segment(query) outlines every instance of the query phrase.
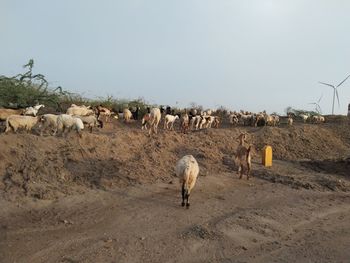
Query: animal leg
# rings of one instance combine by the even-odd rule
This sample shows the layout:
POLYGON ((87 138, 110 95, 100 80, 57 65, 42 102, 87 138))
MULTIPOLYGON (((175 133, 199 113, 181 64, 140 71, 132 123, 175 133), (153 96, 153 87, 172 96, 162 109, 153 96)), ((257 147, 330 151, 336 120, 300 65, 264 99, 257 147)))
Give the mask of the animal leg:
POLYGON ((185 206, 185 186, 184 188, 185 184, 184 182, 182 185, 182 201, 181 205, 184 206, 185 206))
POLYGON ((247 163, 247 180, 249 180, 250 173, 251 169, 251 163, 247 163))
POLYGON ((187 191, 186 196, 186 208, 189 208, 190 204, 189 199, 190 195, 187 191))

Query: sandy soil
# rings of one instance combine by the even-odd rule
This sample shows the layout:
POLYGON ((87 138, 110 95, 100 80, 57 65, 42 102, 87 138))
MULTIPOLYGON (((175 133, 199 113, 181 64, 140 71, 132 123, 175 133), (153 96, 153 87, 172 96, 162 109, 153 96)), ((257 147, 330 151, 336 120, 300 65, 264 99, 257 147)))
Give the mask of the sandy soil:
POLYGON ((347 123, 337 122, 322 125, 298 124, 293 127, 235 128, 225 126, 219 129, 203 130, 185 135, 177 132, 160 131, 159 136, 150 138, 139 127, 139 123, 125 124, 114 121, 101 131, 96 131, 92 134, 84 133, 82 140, 71 134, 66 138, 46 136, 40 137, 35 134, 0 135, 0 262, 198 262, 350 262, 350 132, 347 123), (180 206, 180 188, 173 170, 175 162, 185 154, 193 154, 198 161, 201 169, 198 181, 193 191, 190 210, 180 206), (232 154, 237 145, 236 138, 241 131, 247 131, 255 153, 251 180, 238 179, 232 159, 232 154), (275 159, 273 167, 265 168, 260 165, 260 150, 266 144, 272 145, 275 159))

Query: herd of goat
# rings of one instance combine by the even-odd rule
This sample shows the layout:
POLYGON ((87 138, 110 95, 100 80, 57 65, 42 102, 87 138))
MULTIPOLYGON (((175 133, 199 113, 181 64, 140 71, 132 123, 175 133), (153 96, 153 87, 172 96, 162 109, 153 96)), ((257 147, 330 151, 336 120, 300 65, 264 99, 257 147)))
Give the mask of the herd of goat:
MULTIPOLYGON (((36 126, 40 129, 40 135, 49 130, 51 135, 62 134, 75 129, 81 138, 81 132, 84 128, 89 128, 91 132, 94 127, 98 127, 103 128, 104 124, 112 120, 110 118, 123 119, 125 123, 129 123, 134 119, 138 120, 138 110, 133 112, 129 109, 124 109, 122 113, 115 114, 108 108, 101 106, 93 107, 82 105, 80 106, 73 104, 67 109, 66 114, 38 114, 40 109, 45 105, 37 105, 23 109, 0 109, 0 121, 5 122, 5 133, 12 131, 16 133, 18 129, 23 129, 29 132, 36 126)), ((241 111, 239 112, 228 112, 219 116, 212 110, 202 111, 194 109, 188 110, 183 110, 181 113, 175 114, 168 109, 165 111, 161 108, 147 108, 147 112, 142 118, 141 130, 148 130, 149 134, 156 134, 161 120, 164 119, 164 130, 174 130, 174 123, 179 120, 181 132, 186 133, 190 130, 196 130, 212 128, 218 128, 223 118, 227 118, 231 125, 258 126, 275 126, 280 124, 280 117, 274 114, 270 115, 265 112, 255 113, 241 111)), ((186 155, 178 161, 175 168, 175 172, 180 180, 182 196, 182 206, 190 207, 189 199, 190 193, 195 184, 199 171, 198 163, 192 155, 186 155)), ((234 155, 238 173, 240 179, 245 172, 248 180, 251 167, 251 147, 246 140, 246 133, 242 133, 237 139, 239 144, 234 155)), ((308 120, 313 123, 321 123, 325 121, 324 116, 310 116, 302 113, 299 117, 305 122, 308 120)), ((287 125, 291 126, 295 117, 291 113, 287 117, 287 125)))
MULTIPOLYGON (((6 124, 5 133, 11 131, 15 132, 20 129, 24 129, 28 132, 33 129, 36 125, 40 126, 41 135, 49 129, 52 135, 61 134, 73 130, 77 131, 80 136, 84 127, 89 128, 91 132, 94 127, 103 127, 105 122, 109 122, 111 118, 122 118, 127 124, 139 116, 129 109, 124 109, 122 113, 116 114, 106 107, 100 106, 94 107, 82 105, 80 106, 73 104, 68 108, 65 114, 48 114, 38 115, 39 110, 45 106, 41 104, 23 109, 0 109, 0 120, 6 124)), ((176 114, 167 109, 166 113, 162 108, 148 108, 142 119, 141 129, 149 130, 149 134, 157 132, 160 121, 164 118, 164 130, 174 130, 174 123, 178 120, 181 132, 186 133, 190 130, 198 130, 206 128, 218 128, 223 118, 227 118, 230 124, 234 126, 238 125, 251 126, 276 126, 280 124, 280 116, 273 114, 269 115, 265 111, 256 113, 242 111, 238 112, 228 112, 219 116, 215 114, 214 110, 201 111, 196 109, 186 110, 176 114)), ((313 123, 321 123, 325 121, 324 117, 320 115, 310 116, 302 113, 299 117, 305 122, 308 120, 313 123)), ((287 120, 287 125, 293 125, 295 117, 289 114, 287 120)))

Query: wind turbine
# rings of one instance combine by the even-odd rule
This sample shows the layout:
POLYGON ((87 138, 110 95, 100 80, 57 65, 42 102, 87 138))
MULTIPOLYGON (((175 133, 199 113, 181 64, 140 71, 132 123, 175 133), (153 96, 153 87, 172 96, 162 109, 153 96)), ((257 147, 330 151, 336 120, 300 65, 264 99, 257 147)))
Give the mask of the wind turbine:
POLYGON ((350 76, 349 74, 344 80, 337 85, 337 86, 322 82, 318 82, 321 84, 329 86, 333 88, 333 96, 332 111, 332 115, 334 115, 334 109, 335 95, 337 98, 338 104, 338 108, 340 105, 339 98, 337 88, 343 84, 350 76))
POLYGON ((323 96, 322 94, 321 96, 318 100, 317 102, 309 103, 310 104, 316 105, 315 106, 315 111, 319 114, 321 114, 322 110, 321 112, 321 108, 319 104, 323 96))

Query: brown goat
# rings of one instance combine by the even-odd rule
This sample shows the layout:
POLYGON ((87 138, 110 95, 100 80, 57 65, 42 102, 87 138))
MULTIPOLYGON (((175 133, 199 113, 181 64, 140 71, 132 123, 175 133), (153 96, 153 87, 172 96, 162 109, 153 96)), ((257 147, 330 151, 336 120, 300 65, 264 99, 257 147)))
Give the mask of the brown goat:
POLYGON ((246 137, 247 133, 241 133, 238 138, 239 144, 236 151, 235 156, 235 162, 238 167, 237 174, 240 174, 239 179, 241 179, 243 175, 243 170, 246 169, 247 180, 249 179, 249 175, 251 170, 251 145, 247 146, 246 137))

